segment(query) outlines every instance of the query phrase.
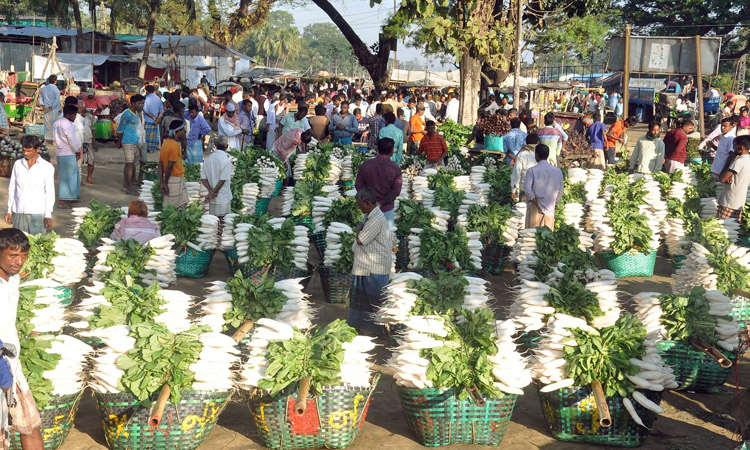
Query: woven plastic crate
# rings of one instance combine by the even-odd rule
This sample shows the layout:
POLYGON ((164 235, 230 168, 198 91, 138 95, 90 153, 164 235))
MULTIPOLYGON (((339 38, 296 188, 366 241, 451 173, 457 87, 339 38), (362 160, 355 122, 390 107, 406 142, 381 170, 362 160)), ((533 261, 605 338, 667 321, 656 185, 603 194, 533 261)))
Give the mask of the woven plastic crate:
MULTIPOLYGON (((56 450, 62 446, 73 426, 82 394, 82 393, 60 396, 51 396, 48 404, 39 410, 42 421, 41 430, 45 450, 56 450)), ((14 432, 10 437, 10 450, 22 450, 20 438, 20 434, 14 432)))
POLYGON ((273 192, 272 197, 275 197, 281 194, 283 187, 283 179, 279 178, 280 179, 277 179, 275 184, 275 188, 273 192))
POLYGON ((320 266, 320 275, 322 287, 325 295, 328 302, 333 303, 346 303, 348 300, 353 281, 351 273, 342 273, 334 271, 332 267, 320 266))
POLYGON ((257 199, 255 207, 255 213, 258 217, 262 215, 267 214, 268 208, 272 197, 267 197, 269 198, 263 198, 257 199))
POLYGON ((105 437, 109 446, 115 450, 166 450, 170 449, 189 450, 197 448, 207 437, 231 397, 231 392, 182 391, 182 400, 178 403, 168 402, 164 410, 161 423, 155 427, 149 424, 151 410, 142 406, 134 396, 126 393, 114 394, 95 393, 98 408, 103 425, 105 437))
POLYGON ((516 401, 517 395, 508 395, 498 400, 485 399, 485 406, 477 406, 472 399, 461 400, 457 398, 453 389, 411 389, 399 387, 398 392, 407 423, 421 445, 432 447, 454 444, 475 444, 496 446, 500 444, 508 427, 516 401))
POLYGON ((318 252, 321 260, 324 258, 324 254, 326 249, 326 234, 325 230, 324 232, 319 232, 310 234, 309 239, 310 237, 310 242, 314 245, 318 252))
POLYGON ((509 251, 508 247, 502 244, 492 243, 485 246, 482 250, 482 270, 483 272, 497 275, 502 273, 504 270, 507 256, 509 251))
MULTIPOLYGON (((632 402, 637 413, 646 427, 640 426, 634 422, 622 403, 622 396, 606 397, 612 422, 612 426, 604 428, 599 425, 599 416, 594 397, 589 387, 578 387, 574 386, 547 393, 538 393, 543 413, 551 433, 555 439, 568 442, 584 442, 611 446, 630 447, 637 447, 642 444, 654 422, 656 414, 646 409, 636 402, 632 402)), ((644 390, 643 394, 654 403, 659 404, 664 392, 660 392, 644 390)))
POLYGON ((226 261, 228 265, 230 274, 234 275, 238 269, 239 270, 240 266, 238 262, 238 254, 236 249, 227 249, 223 251, 226 261))
POLYGON ((310 215, 306 215, 304 216, 291 216, 293 221, 295 225, 302 225, 308 228, 309 232, 312 232, 314 228, 312 216, 310 215))
POLYGON ((185 253, 177 257, 175 261, 176 265, 175 270, 177 276, 189 278, 204 278, 208 273, 213 256, 214 250, 207 250, 200 252, 198 252, 190 248, 188 248, 185 253))
POLYGON ((732 301, 733 307, 731 314, 737 321, 740 329, 744 329, 750 327, 750 298, 745 298, 744 296, 736 295, 736 293, 732 301))
MULTIPOLYGON (((680 385, 677 390, 703 391, 711 393, 724 384, 734 368, 723 369, 713 358, 694 348, 689 344, 680 341, 662 340, 657 343, 657 349, 665 363, 674 369, 675 380, 680 385)), ((733 361, 736 355, 731 352, 721 351, 728 358, 733 361)))
POLYGON ((398 248, 396 256, 396 260, 395 264, 397 270, 407 270, 407 268, 409 261, 408 241, 408 237, 404 235, 397 235, 398 243, 398 248))
POLYGON ((656 260, 656 250, 652 250, 649 254, 639 253, 625 253, 621 255, 616 255, 611 252, 604 253, 602 257, 608 268, 613 271, 618 278, 637 277, 652 277, 656 260))
POLYGON ((67 307, 75 300, 75 285, 65 286, 55 287, 54 289, 59 292, 55 297, 60 300, 61 305, 67 307))
POLYGON ((675 271, 681 268, 684 263, 686 259, 686 255, 677 255, 672 257, 671 261, 673 268, 675 271))
POLYGON ((273 397, 264 394, 251 396, 249 400, 249 405, 262 445, 272 449, 306 449, 318 448, 341 449, 350 446, 363 426, 379 376, 376 375, 368 389, 339 386, 324 387, 321 394, 308 397, 305 414, 300 415, 295 412, 296 396, 296 389, 286 390, 273 397))
POLYGON ((737 241, 737 245, 746 247, 750 247, 750 236, 740 236, 737 241))

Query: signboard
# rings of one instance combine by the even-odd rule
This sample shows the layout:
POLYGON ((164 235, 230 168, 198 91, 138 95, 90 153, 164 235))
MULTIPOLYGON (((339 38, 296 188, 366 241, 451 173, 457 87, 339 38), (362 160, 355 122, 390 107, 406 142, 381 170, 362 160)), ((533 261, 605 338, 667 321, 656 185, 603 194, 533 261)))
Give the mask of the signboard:
MULTIPOLYGON (((697 74, 695 44, 695 37, 648 37, 630 36, 630 55, 629 72, 634 73, 685 74, 697 74)), ((717 75, 721 45, 721 37, 701 37, 701 71, 703 75, 717 75)), ((609 69, 613 71, 624 71, 625 39, 619 36, 612 38, 610 45, 609 69)))

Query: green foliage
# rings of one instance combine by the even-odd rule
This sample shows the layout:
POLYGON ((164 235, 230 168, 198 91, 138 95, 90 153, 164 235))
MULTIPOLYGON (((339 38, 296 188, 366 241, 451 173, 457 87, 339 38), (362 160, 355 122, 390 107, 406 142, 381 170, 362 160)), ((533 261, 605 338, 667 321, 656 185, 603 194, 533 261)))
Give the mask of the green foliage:
POLYGON ((151 195, 154 201, 154 211, 161 211, 163 208, 163 195, 160 190, 160 180, 156 179, 153 183, 151 190, 151 195))
POLYGON ((587 323, 591 323, 595 318, 605 314, 600 308, 599 301, 595 293, 586 289, 585 284, 581 281, 572 277, 564 277, 558 281, 557 286, 551 287, 549 293, 546 294, 544 298, 557 312, 584 319, 587 323))
POLYGON ((186 182, 200 182, 201 180, 200 172, 201 168, 201 164, 197 163, 196 164, 184 163, 183 165, 185 173, 184 174, 184 178, 186 182))
POLYGON ((686 342, 696 339, 701 340, 709 345, 714 345, 717 340, 715 328, 717 324, 716 316, 709 314, 710 304, 709 300, 704 297, 706 290, 700 286, 695 286, 688 295, 678 295, 666 294, 659 296, 662 312, 660 323, 665 329, 667 339, 686 342))
POLYGON ((498 244, 506 242, 503 236, 506 230, 507 222, 514 215, 511 207, 507 205, 503 206, 496 204, 490 204, 486 206, 474 205, 470 206, 467 215, 467 223, 466 228, 471 231, 479 231, 481 234, 481 238, 485 244, 490 243, 496 243, 498 244))
POLYGON ((579 236, 579 231, 574 227, 563 223, 560 227, 553 231, 546 227, 538 227, 535 237, 536 243, 536 248, 532 254, 536 257, 538 261, 533 267, 537 280, 541 280, 545 281, 549 275, 561 260, 569 255, 583 253, 578 247, 580 243, 579 236))
POLYGON ((691 166, 698 183, 696 187, 698 196, 701 198, 716 197, 716 182, 712 179, 710 170, 711 165, 701 165, 695 165, 691 166))
POLYGON ((294 223, 291 218, 283 222, 279 228, 275 228, 267 222, 258 225, 250 230, 250 237, 247 242, 249 246, 248 251, 249 260, 247 264, 251 267, 262 268, 270 265, 281 268, 292 267, 294 254, 291 242, 294 238, 294 223))
POLYGON ((493 365, 486 357, 497 354, 498 349, 491 336, 494 331, 494 317, 492 311, 488 309, 481 309, 473 312, 465 310, 461 312, 466 320, 459 323, 453 323, 450 316, 445 316, 445 326, 449 334, 443 339, 445 343, 442 347, 438 347, 421 351, 420 355, 430 361, 427 370, 427 378, 433 381, 435 388, 453 388, 457 393, 459 399, 467 399, 470 395, 469 391, 476 388, 487 397, 495 399, 503 398, 504 394, 495 386, 492 371, 493 365))
POLYGON ((165 311, 161 308, 167 303, 159 294, 160 288, 156 281, 146 287, 140 285, 130 275, 126 275, 122 280, 112 279, 108 281, 105 287, 101 290, 101 294, 107 299, 110 305, 104 305, 96 308, 93 315, 87 319, 93 329, 125 324, 132 326, 141 323, 153 322, 153 318, 165 311))
POLYGON ((434 206, 450 213, 453 218, 457 217, 462 203, 465 197, 465 193, 462 191, 457 191, 447 186, 439 186, 434 191, 434 206))
POLYGON ((444 232, 439 231, 431 227, 425 227, 420 235, 421 247, 420 247, 418 267, 420 269, 438 272, 444 269, 447 262, 465 268, 472 267, 471 258, 471 252, 468 247, 468 238, 465 231, 461 228, 456 228, 454 231, 444 232))
POLYGON ((648 223, 648 217, 638 209, 644 203, 645 189, 645 180, 641 178, 630 184, 626 174, 617 174, 609 170, 605 174, 605 181, 601 184, 613 184, 611 196, 607 203, 607 215, 610 219, 610 223, 614 231, 615 238, 612 244, 612 250, 614 254, 619 255, 632 251, 646 253, 650 252, 650 243, 652 231, 648 223))
POLYGON ((465 144, 472 132, 472 127, 458 124, 452 120, 448 120, 437 127, 437 132, 442 133, 443 137, 448 144, 448 145, 461 146, 465 144))
POLYGON ((355 227, 362 223, 364 215, 357 204, 355 197, 345 197, 343 198, 334 200, 334 201, 330 209, 324 214, 323 225, 326 230, 332 222, 338 222, 346 224, 352 227, 355 227))
POLYGON ((309 152, 305 164, 305 169, 303 177, 304 181, 323 183, 327 177, 329 173, 331 165, 329 152, 309 152))
POLYGON ((513 169, 513 166, 501 165, 496 170, 488 169, 485 173, 483 181, 490 184, 489 203, 496 203, 504 205, 508 204, 512 204, 511 197, 511 190, 510 181, 513 169))
POLYGON ((606 18, 607 12, 587 11, 585 15, 569 17, 565 13, 551 14, 545 17, 546 26, 543 31, 533 33, 528 41, 533 46, 535 54, 542 54, 557 57, 572 57, 578 60, 587 60, 595 54, 604 50, 607 43, 605 38, 610 32, 609 28, 602 25, 606 18))
POLYGON ((727 254, 728 243, 716 245, 712 250, 712 254, 708 256, 708 262, 717 276, 717 289, 727 295, 731 296, 734 289, 747 289, 750 285, 750 278, 748 270, 734 258, 727 254))
POLYGON ((92 199, 89 205, 90 211, 85 214, 79 229, 76 233, 76 237, 88 248, 94 247, 98 243, 101 238, 109 236, 120 219, 123 211, 119 208, 112 208, 108 205, 99 202, 92 199))
POLYGON ((54 270, 54 266, 50 263, 52 259, 60 254, 54 250, 54 244, 59 235, 53 231, 46 234, 28 235, 30 246, 27 259, 21 269, 20 273, 25 274, 24 280, 32 280, 45 277, 45 275, 54 270))
POLYGON ((692 242, 698 243, 717 254, 719 248, 726 248, 730 243, 722 225, 716 218, 711 218, 703 219, 697 214, 691 214, 684 218, 685 234, 685 240, 692 242))
POLYGON ((43 373, 55 369, 61 357, 59 354, 46 352, 52 346, 49 337, 26 337, 21 339, 20 358, 21 369, 27 381, 38 408, 44 408, 49 402, 50 397, 54 387, 51 381, 43 377, 43 373))
MULTIPOLYGON (((569 330, 573 333, 571 338, 577 342, 576 346, 564 346, 564 357, 567 361, 566 376, 575 379, 575 386, 589 386, 593 380, 601 381, 606 396, 611 397, 617 395, 628 397, 636 388, 624 375, 636 375, 639 369, 628 362, 630 358, 641 358, 645 353, 645 344, 646 328, 632 314, 625 314, 618 319, 615 325, 600 329, 598 335, 577 328, 569 330)), ((565 344, 566 340, 561 341, 565 344)))
POLYGON ((339 258, 334 265, 334 270, 339 273, 350 273, 353 267, 353 262, 354 258, 353 247, 356 242, 356 233, 346 233, 341 236, 341 253, 339 258))
POLYGON ((441 169, 436 172, 438 173, 432 174, 427 176, 428 184, 428 189, 434 190, 440 187, 446 187, 452 190, 456 189, 454 178, 455 176, 454 174, 444 169, 441 169))
POLYGON ((297 181, 294 187, 294 200, 292 206, 292 215, 299 217, 305 216, 311 214, 312 210, 312 203, 315 196, 323 196, 324 194, 321 183, 314 183, 306 181, 297 181))
POLYGON ((201 228, 201 219, 203 215, 203 210, 201 206, 195 203, 191 203, 181 210, 173 206, 167 206, 156 216, 161 225, 161 235, 172 234, 175 238, 175 247, 180 248, 186 246, 188 242, 195 243, 199 234, 198 228, 201 228))
POLYGON ((117 366, 125 372, 119 381, 120 389, 131 392, 146 408, 151 406, 151 398, 166 384, 171 388, 170 401, 174 403, 181 401, 181 390, 191 390, 195 375, 188 367, 197 361, 203 346, 199 339, 200 334, 209 331, 208 327, 193 326, 189 330, 175 335, 164 326, 156 323, 140 323, 132 325, 130 335, 136 339, 135 348, 117 359, 117 366))
POLYGON ((268 391, 272 396, 304 378, 310 378, 310 392, 320 394, 322 386, 339 385, 342 381, 339 377, 340 368, 344 356, 343 343, 351 342, 357 334, 353 327, 348 326, 344 320, 336 319, 325 327, 305 334, 295 330, 293 338, 286 341, 269 341, 266 359, 269 364, 265 373, 266 377, 260 381, 258 387, 268 391))
POLYGON ((34 310, 43 308, 45 306, 35 304, 37 290, 41 287, 31 285, 19 288, 19 300, 17 308, 16 323, 16 328, 18 336, 22 339, 30 335, 30 333, 34 331, 34 327, 31 323, 31 319, 35 317, 34 310))
POLYGON ((425 229, 431 227, 431 223, 434 218, 434 214, 428 209, 414 200, 403 199, 399 201, 398 213, 399 217, 397 224, 397 234, 404 236, 409 235, 411 228, 418 228, 425 229))
POLYGON ((285 168, 282 162, 275 156, 263 148, 255 146, 246 146, 244 153, 234 149, 228 153, 235 159, 235 169, 230 187, 232 192, 232 210, 236 212, 241 211, 244 206, 241 201, 243 185, 250 183, 260 183, 260 167, 270 167, 274 164, 278 169, 280 178, 285 177, 285 168))
POLYGON ((227 280, 226 289, 232 296, 232 307, 224 313, 225 329, 237 329, 244 323, 249 320, 254 322, 262 318, 274 318, 281 310, 288 299, 281 290, 274 287, 275 280, 264 275, 260 282, 256 284, 251 279, 243 277, 240 271, 227 280))
MULTIPOLYGON (((102 272, 100 281, 117 280, 123 280, 127 274, 136 277, 140 274, 146 272, 145 267, 154 252, 153 248, 141 244, 137 241, 132 239, 117 241, 114 245, 115 249, 107 255, 106 265, 113 269, 107 272, 102 272)), ((153 272, 152 269, 147 272, 153 272)))
POLYGON ((433 279, 425 277, 418 281, 413 280, 408 283, 408 291, 413 293, 417 296, 417 300, 411 311, 411 315, 447 315, 453 317, 461 313, 465 294, 464 289, 469 283, 460 271, 452 271, 450 272, 437 272, 437 279, 433 279))

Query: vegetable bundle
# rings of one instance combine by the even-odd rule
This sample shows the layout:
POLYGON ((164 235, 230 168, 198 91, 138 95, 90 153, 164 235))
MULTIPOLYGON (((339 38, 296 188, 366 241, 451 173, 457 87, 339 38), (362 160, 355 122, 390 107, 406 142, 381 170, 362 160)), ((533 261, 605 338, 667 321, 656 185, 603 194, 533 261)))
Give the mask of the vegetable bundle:
POLYGON ((707 248, 698 243, 694 242, 683 264, 672 277, 676 280, 673 286, 673 293, 681 293, 689 290, 694 286, 702 286, 710 290, 716 289, 729 296, 736 289, 747 289, 750 285, 750 249, 714 240, 714 245, 707 248))
POLYGON ((333 267, 334 271, 341 273, 350 273, 352 269, 354 260, 353 247, 356 243, 357 235, 355 231, 348 224, 337 222, 332 222, 328 228, 326 239, 326 248, 323 262, 324 266, 333 267))
POLYGON ((263 268, 270 266, 281 268, 294 267, 305 270, 308 256, 310 242, 307 236, 307 228, 303 226, 295 226, 292 219, 274 218, 255 226, 243 223, 235 226, 235 238, 240 264, 247 264, 252 268, 263 268))
POLYGON ((336 198, 330 197, 314 197, 312 217, 313 216, 314 231, 317 233, 324 232, 333 222, 337 222, 345 224, 349 226, 358 226, 362 221, 364 216, 356 201, 354 196, 336 198))
POLYGON ((344 320, 335 320, 322 328, 303 333, 286 324, 268 319, 260 319, 250 342, 251 356, 243 366, 239 386, 248 389, 258 387, 271 395, 275 395, 305 379, 309 380, 310 391, 315 394, 321 394, 327 386, 342 385, 360 387, 370 386, 371 376, 369 359, 375 346, 370 337, 358 336, 355 330, 347 325, 344 320))
POLYGON ((25 274, 24 280, 32 280, 40 278, 49 278, 65 286, 73 285, 81 281, 86 274, 86 260, 85 255, 87 251, 82 242, 71 238, 62 238, 56 233, 52 231, 47 234, 29 235, 30 248, 27 259, 19 273, 25 274))
POLYGON ((397 228, 397 234, 404 236, 410 234, 412 228, 416 228, 421 229, 430 227, 435 216, 429 209, 421 205, 417 201, 405 199, 400 201, 396 213, 397 218, 396 222, 397 228))
POLYGON ((73 232, 76 237, 81 240, 85 247, 90 248, 96 245, 101 238, 110 236, 113 231, 116 224, 120 221, 123 211, 119 208, 112 208, 108 205, 99 202, 92 199, 88 208, 74 208, 72 212, 75 224, 73 232))
POLYGON ((481 254, 482 244, 479 240, 480 232, 467 232, 459 227, 452 231, 444 232, 431 227, 422 229, 414 228, 408 237, 409 257, 409 268, 415 268, 437 272, 443 270, 448 264, 458 268, 477 269, 481 268, 481 254))
POLYGON ((181 210, 172 206, 168 206, 156 217, 161 225, 161 233, 174 235, 176 249, 188 246, 198 251, 214 249, 218 246, 219 238, 218 217, 204 213, 199 205, 193 203, 181 210))

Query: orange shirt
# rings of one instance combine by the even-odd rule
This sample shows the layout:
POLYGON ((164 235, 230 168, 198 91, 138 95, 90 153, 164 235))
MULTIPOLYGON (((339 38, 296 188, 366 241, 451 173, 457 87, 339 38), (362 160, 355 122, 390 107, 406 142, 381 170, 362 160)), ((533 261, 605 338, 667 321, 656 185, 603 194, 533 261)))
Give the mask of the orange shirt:
POLYGON ((411 130, 411 141, 416 142, 420 142, 425 134, 416 134, 418 135, 412 134, 416 131, 424 131, 424 126, 422 122, 422 118, 418 114, 414 114, 410 119, 409 123, 411 130))
POLYGON ((168 163, 174 161, 175 163, 172 170, 171 176, 178 177, 182 177, 185 171, 183 165, 181 148, 180 144, 172 138, 164 140, 160 152, 160 161, 166 171, 168 163))
MULTIPOLYGON (((620 138, 625 130, 624 121, 625 120, 621 120, 616 122, 611 126, 609 131, 607 134, 611 134, 616 137, 620 138)), ((618 141, 611 137, 607 136, 607 148, 613 147, 612 148, 616 147, 618 141)))

